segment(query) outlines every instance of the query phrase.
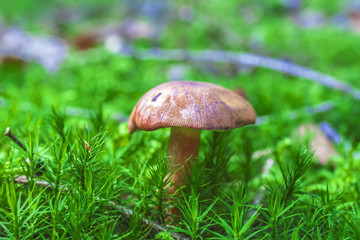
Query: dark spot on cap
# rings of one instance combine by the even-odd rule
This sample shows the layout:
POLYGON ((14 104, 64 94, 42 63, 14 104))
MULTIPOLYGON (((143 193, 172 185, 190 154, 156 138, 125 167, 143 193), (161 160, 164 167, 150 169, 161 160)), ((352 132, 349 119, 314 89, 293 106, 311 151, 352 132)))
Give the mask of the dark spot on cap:
POLYGON ((154 102, 156 102, 158 98, 162 93, 161 92, 159 93, 154 97, 153 97, 151 101, 154 102))

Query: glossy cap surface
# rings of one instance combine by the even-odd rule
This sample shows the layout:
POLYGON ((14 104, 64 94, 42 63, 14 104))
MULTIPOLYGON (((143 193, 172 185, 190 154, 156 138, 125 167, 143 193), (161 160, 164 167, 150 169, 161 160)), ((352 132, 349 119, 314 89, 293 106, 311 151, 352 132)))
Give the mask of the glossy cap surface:
POLYGON ((256 119, 256 113, 251 105, 241 96, 232 91, 220 86, 214 84, 202 82, 180 81, 174 81, 161 84, 145 93, 135 106, 131 114, 128 124, 129 131, 133 133, 136 129, 140 129, 149 131, 167 127, 182 127, 198 129, 215 130, 225 130, 240 127, 244 125, 255 123, 256 119))

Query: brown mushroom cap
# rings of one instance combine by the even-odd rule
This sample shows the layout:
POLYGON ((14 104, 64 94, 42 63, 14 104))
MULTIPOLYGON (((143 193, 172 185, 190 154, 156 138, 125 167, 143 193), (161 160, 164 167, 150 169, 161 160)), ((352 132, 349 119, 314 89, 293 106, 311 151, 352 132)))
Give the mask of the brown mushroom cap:
POLYGON ((256 119, 256 113, 253 108, 244 98, 230 90, 214 84, 202 82, 180 81, 174 81, 161 84, 145 93, 134 108, 130 116, 128 127, 130 132, 134 132, 137 128, 149 131, 167 127, 181 127, 197 129, 216 130, 223 130, 235 128, 254 123, 256 119))

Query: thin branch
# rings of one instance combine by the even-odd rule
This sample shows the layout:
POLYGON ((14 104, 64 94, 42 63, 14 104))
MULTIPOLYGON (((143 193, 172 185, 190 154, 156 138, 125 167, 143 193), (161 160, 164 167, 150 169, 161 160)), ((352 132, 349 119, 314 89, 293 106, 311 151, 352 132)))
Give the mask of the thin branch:
MULTIPOLYGON (((313 114, 325 112, 330 110, 334 108, 335 106, 335 104, 331 102, 324 102, 314 106, 311 106, 295 110, 286 112, 283 113, 287 115, 288 115, 290 119, 294 119, 298 118, 301 114, 301 113, 305 111, 307 114, 311 115, 313 114)), ((258 116, 256 120, 256 125, 258 125, 262 124, 275 115, 273 114, 270 115, 258 116)))
POLYGON ((190 61, 231 63, 235 63, 255 67, 263 67, 296 76, 305 78, 314 81, 331 88, 345 92, 354 98, 360 101, 360 90, 329 75, 321 73, 312 69, 300 66, 296 64, 281 60, 249 53, 239 53, 227 51, 215 50, 203 50, 199 51, 191 50, 174 49, 170 50, 164 49, 156 49, 138 50, 134 51, 131 47, 124 46, 120 53, 126 56, 135 57, 144 60, 155 60, 190 61))
POLYGON ((12 132, 10 131, 10 127, 7 127, 5 132, 4 135, 9 137, 12 140, 21 148, 25 151, 26 151, 26 149, 24 145, 22 144, 20 140, 16 138, 12 132))

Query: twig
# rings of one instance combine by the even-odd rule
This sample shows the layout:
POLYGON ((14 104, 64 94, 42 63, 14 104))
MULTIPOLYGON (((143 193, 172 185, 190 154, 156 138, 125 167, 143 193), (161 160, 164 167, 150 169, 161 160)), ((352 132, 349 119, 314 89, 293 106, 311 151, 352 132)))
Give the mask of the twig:
POLYGON ((130 47, 124 46, 120 53, 126 56, 135 57, 144 60, 150 60, 154 59, 159 60, 191 61, 210 62, 233 63, 243 64, 244 65, 258 67, 262 67, 275 70, 292 75, 305 78, 319 83, 331 88, 342 91, 350 95, 355 99, 360 100, 360 90, 329 75, 321 73, 312 69, 304 67, 285 61, 264 56, 262 56, 250 53, 238 53, 226 51, 214 50, 204 50, 200 51, 176 49, 169 50, 165 49, 161 49, 139 50, 135 51, 130 47))
POLYGON ((12 140, 21 148, 25 151, 26 151, 26 149, 24 145, 22 144, 20 140, 16 138, 12 132, 10 131, 10 127, 7 127, 5 133, 3 134, 7 136, 12 140))
MULTIPOLYGON (((320 121, 319 127, 324 134, 334 143, 337 144, 344 143, 345 147, 345 151, 346 153, 350 153, 353 149, 352 148, 352 144, 347 140, 342 138, 340 134, 327 122, 326 121, 322 121, 321 123, 320 121)), ((360 157, 360 152, 358 151, 354 151, 353 154, 354 158, 356 158, 360 157)))
MULTIPOLYGON (((151 221, 147 219, 143 218, 142 220, 145 225, 149 226, 157 232, 168 231, 168 229, 164 226, 160 224, 151 221)), ((116 209, 120 211, 128 217, 130 217, 133 215, 133 211, 130 209, 126 207, 120 205, 116 205, 114 201, 109 201, 108 204, 116 209)), ((55 185, 53 184, 43 180, 38 180, 34 183, 38 186, 49 188, 51 189, 55 185)), ((26 184, 29 182, 26 176, 20 176, 15 179, 15 183, 26 184)), ((174 239, 179 240, 186 240, 189 239, 177 233, 170 232, 171 235, 174 239)), ((61 186, 60 187, 63 191, 67 191, 69 189, 68 188, 61 186)))
MULTIPOLYGON (((324 102, 317 105, 303 108, 292 111, 285 112, 284 114, 287 114, 292 119, 299 117, 300 113, 304 111, 308 114, 312 114, 325 112, 334 108, 335 106, 335 104, 331 102, 324 102)), ((258 125, 262 124, 272 117, 274 115, 272 114, 270 115, 258 116, 256 121, 256 125, 258 125)))
MULTIPOLYGON (((43 187, 47 187, 51 188, 55 186, 55 184, 50 184, 49 182, 42 180, 38 180, 34 183, 37 185, 43 187)), ((26 176, 22 175, 23 176, 19 176, 13 180, 17 183, 23 184, 27 184, 29 182, 26 176)), ((64 191, 69 189, 68 188, 61 186, 59 187, 64 189, 64 191)))
MULTIPOLYGON (((7 127, 5 133, 3 134, 7 136, 12 140, 21 148, 26 152, 27 150, 20 140, 17 138, 15 136, 10 130, 10 127, 7 127)), ((36 170, 34 174, 36 176, 42 175, 43 173, 44 165, 40 158, 39 160, 35 167, 36 170)), ((29 158, 24 159, 27 163, 29 162, 29 158)))

